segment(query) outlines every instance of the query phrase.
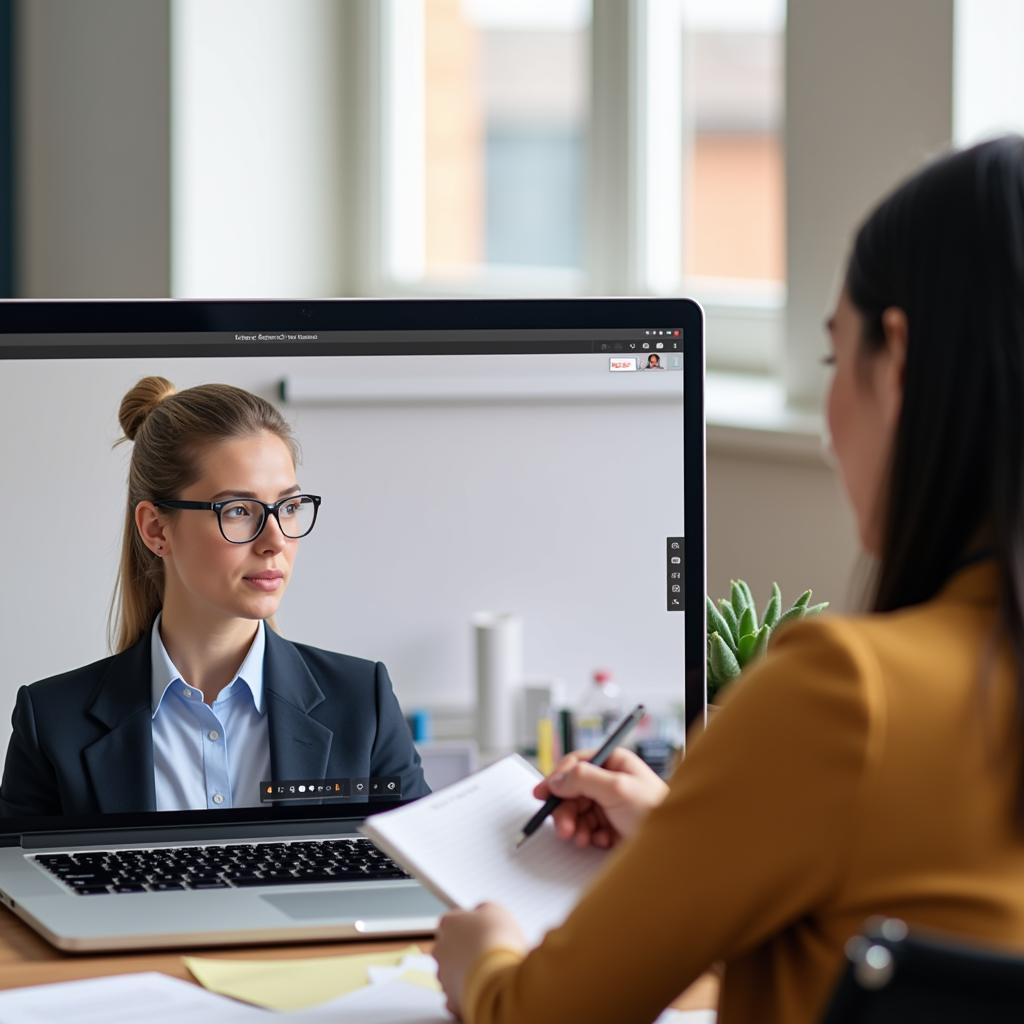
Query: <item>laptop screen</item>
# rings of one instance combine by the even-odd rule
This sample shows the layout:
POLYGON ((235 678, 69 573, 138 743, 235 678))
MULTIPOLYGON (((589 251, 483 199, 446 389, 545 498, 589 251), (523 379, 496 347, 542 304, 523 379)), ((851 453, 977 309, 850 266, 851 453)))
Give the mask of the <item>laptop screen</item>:
POLYGON ((535 745, 537 708, 524 695, 537 692, 559 708, 580 709, 598 671, 614 681, 623 712, 640 701, 652 710, 647 736, 668 736, 702 713, 702 684, 692 683, 703 651, 703 617, 688 631, 686 605, 700 609, 703 589, 703 435, 687 438, 687 414, 700 416, 700 317, 692 303, 618 303, 611 326, 593 326, 600 303, 519 303, 519 324, 506 327, 501 303, 311 303, 227 304, 211 319, 212 303, 76 304, 88 329, 74 330, 68 307, 33 302, 2 335, 4 396, 0 412, 5 474, 0 520, 7 541, 3 641, 0 814, 10 822, 127 821, 154 814, 215 821, 331 815, 427 793, 422 755, 439 736, 485 743, 484 757, 535 745), (498 723, 481 722, 478 694, 484 686, 503 688, 498 723), (544 326, 545 307, 576 307, 544 326), (158 310, 174 305, 163 330, 158 310))

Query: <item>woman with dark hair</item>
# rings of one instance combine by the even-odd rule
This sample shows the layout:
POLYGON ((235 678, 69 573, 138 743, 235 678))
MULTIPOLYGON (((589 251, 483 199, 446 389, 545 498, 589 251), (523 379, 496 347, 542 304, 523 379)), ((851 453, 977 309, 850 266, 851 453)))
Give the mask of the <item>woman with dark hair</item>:
POLYGON ((647 1022, 714 963, 724 962, 719 1024, 816 1022, 842 966, 844 945, 872 914, 884 914, 1010 949, 1024 949, 1024 173, 1024 139, 1015 135, 946 156, 905 182, 868 217, 856 236, 843 288, 828 324, 834 370, 826 408, 832 445, 865 551, 878 560, 871 614, 810 620, 785 629, 764 661, 733 686, 712 726, 692 742, 684 764, 667 787, 624 750, 599 769, 571 754, 535 792, 567 798, 555 814, 558 834, 581 845, 623 846, 565 923, 529 953, 511 915, 496 905, 445 915, 434 948, 450 1007, 473 1024, 513 1021, 647 1022))

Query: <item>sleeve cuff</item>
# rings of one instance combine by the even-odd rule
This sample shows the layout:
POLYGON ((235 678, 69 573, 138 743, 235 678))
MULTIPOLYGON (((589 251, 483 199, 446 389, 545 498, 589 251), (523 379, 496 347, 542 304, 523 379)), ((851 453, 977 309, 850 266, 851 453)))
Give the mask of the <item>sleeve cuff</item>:
POLYGON ((464 1024, 478 1024, 479 1019, 477 1009, 484 995, 500 976, 513 970, 525 957, 525 952, 504 948, 497 948, 486 951, 472 968, 464 985, 462 1004, 462 1012, 464 1024))

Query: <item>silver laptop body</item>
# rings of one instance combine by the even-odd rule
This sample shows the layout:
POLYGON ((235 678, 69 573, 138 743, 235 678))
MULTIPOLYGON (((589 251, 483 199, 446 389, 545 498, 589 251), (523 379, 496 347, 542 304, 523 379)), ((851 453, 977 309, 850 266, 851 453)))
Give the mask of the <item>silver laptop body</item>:
POLYGON ((229 827, 175 831, 174 838, 160 834, 126 836, 122 834, 28 835, 19 846, 0 849, 0 901, 56 947, 71 952, 420 935, 432 932, 445 907, 414 880, 396 880, 272 886, 246 889, 182 890, 99 896, 80 895, 40 865, 39 856, 72 852, 165 848, 357 838, 356 822, 316 823, 283 828, 229 827))

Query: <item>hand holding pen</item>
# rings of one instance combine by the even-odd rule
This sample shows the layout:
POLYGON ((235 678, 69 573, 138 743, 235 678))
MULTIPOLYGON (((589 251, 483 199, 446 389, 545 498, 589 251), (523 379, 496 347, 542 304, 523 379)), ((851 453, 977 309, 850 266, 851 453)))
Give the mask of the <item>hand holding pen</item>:
POLYGON ((580 847, 590 845, 607 848, 634 833, 647 813, 663 799, 668 790, 667 784, 633 753, 621 747, 615 747, 609 751, 602 767, 590 762, 592 751, 573 752, 563 757, 550 777, 538 783, 533 792, 534 796, 544 801, 557 796, 561 802, 552 811, 556 832, 561 838, 573 841, 580 847))

